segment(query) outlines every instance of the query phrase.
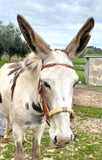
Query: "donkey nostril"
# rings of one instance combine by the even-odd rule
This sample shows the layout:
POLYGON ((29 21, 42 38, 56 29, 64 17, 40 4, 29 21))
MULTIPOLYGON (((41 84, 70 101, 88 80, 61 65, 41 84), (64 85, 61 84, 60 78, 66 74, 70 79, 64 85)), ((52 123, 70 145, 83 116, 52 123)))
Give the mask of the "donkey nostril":
POLYGON ((57 136, 55 136, 54 142, 56 145, 57 141, 57 136))

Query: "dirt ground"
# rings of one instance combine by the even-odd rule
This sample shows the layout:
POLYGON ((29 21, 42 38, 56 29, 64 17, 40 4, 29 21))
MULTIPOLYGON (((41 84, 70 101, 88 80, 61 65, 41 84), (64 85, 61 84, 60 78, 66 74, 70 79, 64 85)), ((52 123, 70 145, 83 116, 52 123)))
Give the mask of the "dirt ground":
POLYGON ((78 85, 76 88, 75 86, 73 100, 73 104, 76 104, 86 106, 91 106, 95 107, 102 108, 102 87, 94 87, 83 85, 78 85))

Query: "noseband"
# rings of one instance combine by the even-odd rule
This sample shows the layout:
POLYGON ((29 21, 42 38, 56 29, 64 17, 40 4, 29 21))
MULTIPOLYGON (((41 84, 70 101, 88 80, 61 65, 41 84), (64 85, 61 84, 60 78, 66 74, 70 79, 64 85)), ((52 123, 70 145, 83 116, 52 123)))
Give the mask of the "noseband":
MULTIPOLYGON (((72 109, 68 107, 61 107, 54 109, 50 111, 49 110, 48 105, 44 102, 43 97, 42 85, 42 81, 40 79, 39 81, 39 87, 38 85, 40 96, 40 103, 42 104, 43 110, 46 116, 46 120, 47 119, 51 117, 55 114, 62 112, 69 112, 70 114, 70 118, 74 118, 75 116, 73 109, 73 106, 72 109)), ((46 68, 57 66, 60 66, 58 65, 63 66, 69 68, 74 69, 74 67, 70 65, 64 64, 59 64, 53 63, 55 64, 49 64, 45 65, 40 69, 42 70, 46 68)), ((48 126, 49 124, 47 120, 48 126)))

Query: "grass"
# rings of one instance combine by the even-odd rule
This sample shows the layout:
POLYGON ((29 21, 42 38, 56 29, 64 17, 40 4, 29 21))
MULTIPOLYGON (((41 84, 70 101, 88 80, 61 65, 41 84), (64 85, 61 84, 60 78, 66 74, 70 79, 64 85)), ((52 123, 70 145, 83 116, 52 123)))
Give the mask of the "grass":
POLYGON ((82 118, 88 118, 86 117, 97 118, 102 118, 102 108, 98 108, 92 107, 87 106, 83 107, 79 105, 74 105, 75 111, 79 117, 80 116, 82 118))
POLYGON ((84 71, 85 70, 85 66, 77 66, 79 65, 75 66, 74 65, 74 69, 77 71, 84 71))
POLYGON ((76 71, 77 74, 79 78, 79 82, 80 80, 82 84, 86 84, 84 75, 84 71, 76 71))
MULTIPOLYGON (((73 132, 74 130, 75 136, 75 140, 71 143, 70 143, 63 148, 59 149, 54 149, 50 141, 48 130, 49 130, 48 127, 46 127, 41 141, 41 151, 40 160, 48 159, 49 160, 101 160, 102 158, 102 131, 101 133, 102 128, 99 128, 99 121, 101 124, 102 108, 97 108, 84 106, 74 105, 74 109, 76 114, 76 119, 74 119, 71 125, 73 132), (96 130, 92 131, 94 130, 91 131, 93 125, 94 126, 94 125, 95 120, 98 123, 95 123, 96 127, 96 130), (91 123, 92 126, 88 125, 88 122, 90 119, 91 123), (97 130, 98 127, 98 131, 97 130)), ((0 139, 0 160, 12 160, 12 159, 14 156, 14 143, 12 135, 12 133, 10 133, 10 136, 9 143, 4 145, 1 143, 2 139, 1 137, 0 139), (1 152, 3 156, 1 157, 1 152)), ((26 160, 31 160, 31 156, 29 156, 31 153, 32 143, 31 132, 26 132, 26 136, 28 143, 26 147, 25 145, 25 152, 26 160)))
POLYGON ((0 68, 6 63, 8 62, 8 59, 4 58, 2 58, 0 62, 0 68))
POLYGON ((85 65, 86 61, 86 58, 75 58, 73 62, 74 65, 85 65))
POLYGON ((80 80, 82 84, 86 84, 85 79, 84 72, 85 68, 86 60, 85 58, 77 58, 72 62, 74 63, 74 67, 79 78, 79 82, 80 80))
POLYGON ((77 58, 72 62, 74 63, 74 67, 79 78, 79 82, 80 80, 82 84, 86 84, 85 79, 84 73, 86 60, 85 58, 77 58))

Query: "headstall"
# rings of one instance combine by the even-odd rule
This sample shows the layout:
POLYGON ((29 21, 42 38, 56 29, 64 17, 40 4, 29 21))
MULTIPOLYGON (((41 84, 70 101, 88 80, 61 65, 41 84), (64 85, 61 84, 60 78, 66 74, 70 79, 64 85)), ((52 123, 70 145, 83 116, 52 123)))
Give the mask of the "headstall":
MULTIPOLYGON (((47 124, 50 125, 48 119, 49 118, 53 116, 55 114, 62 112, 69 112, 70 114, 70 118, 74 118, 75 116, 75 114, 73 110, 73 106, 72 108, 66 107, 61 107, 54 109, 50 111, 49 112, 49 108, 48 105, 44 102, 43 97, 42 82, 43 81, 39 80, 39 85, 38 85, 40 96, 40 103, 42 104, 43 110, 45 114, 47 120, 47 124)), ((63 66, 73 69, 74 69, 74 67, 70 65, 64 64, 58 64, 54 63, 52 64, 48 64, 43 66, 41 69, 42 70, 46 68, 57 66, 60 66, 58 65, 63 66)))

